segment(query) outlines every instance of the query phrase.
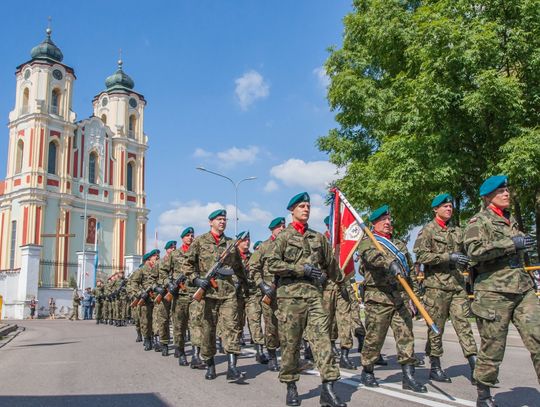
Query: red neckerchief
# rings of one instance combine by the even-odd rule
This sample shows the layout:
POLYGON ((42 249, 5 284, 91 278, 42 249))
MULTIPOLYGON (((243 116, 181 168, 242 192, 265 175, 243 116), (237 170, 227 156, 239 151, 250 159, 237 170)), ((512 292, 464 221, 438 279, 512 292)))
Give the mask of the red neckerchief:
POLYGON ((277 238, 273 235, 271 235, 270 238, 271 241, 273 241, 277 238))
POLYGON ((442 229, 446 230, 448 226, 446 222, 441 219, 437 216, 435 216, 435 220, 442 229))
POLYGON ((184 253, 188 251, 187 250, 189 249, 189 246, 186 244, 183 244, 181 247, 181 249, 184 253))
POLYGON ((308 227, 307 223, 305 224, 295 221, 294 221, 290 224, 302 235, 304 235, 308 227))
POLYGON ((373 233, 383 237, 390 240, 392 237, 392 235, 391 234, 387 234, 375 231, 374 229, 373 232, 373 233))
POLYGON ((324 235, 329 241, 331 236, 330 233, 330 232, 328 230, 324 232, 324 235))
POLYGON ((247 252, 239 252, 242 259, 245 260, 247 257, 247 252))
POLYGON ((221 236, 222 235, 218 235, 214 234, 211 230, 210 232, 213 237, 215 241, 216 245, 219 245, 220 240, 221 236))
POLYGON ((497 215, 503 219, 508 225, 510 225, 510 221, 504 214, 503 210, 493 204, 490 204, 488 207, 497 215))

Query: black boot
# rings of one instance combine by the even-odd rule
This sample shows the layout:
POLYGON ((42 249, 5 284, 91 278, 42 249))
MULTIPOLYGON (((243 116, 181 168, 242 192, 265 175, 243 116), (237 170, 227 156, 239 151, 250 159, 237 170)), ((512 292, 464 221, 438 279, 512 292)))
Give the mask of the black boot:
POLYGON ((339 358, 340 356, 341 355, 339 350, 337 349, 335 341, 331 341, 331 347, 334 357, 339 358))
POLYGON ((373 365, 369 365, 371 366, 365 366, 363 367, 363 371, 361 375, 361 383, 368 387, 379 387, 379 385, 376 379, 375 378, 373 371, 373 365))
POLYGON ((415 392, 422 393, 426 393, 427 389, 423 384, 418 383, 414 377, 415 370, 413 365, 409 364, 410 365, 402 365, 402 372, 403 376, 402 379, 402 388, 406 390, 411 390, 415 392))
POLYGON ((96 324, 99 324, 100 323, 99 319, 96 319, 96 324))
POLYGON ((143 343, 145 352, 146 351, 150 351, 151 350, 153 346, 152 345, 152 339, 149 337, 145 338, 143 343))
POLYGON ((490 391, 490 387, 484 385, 479 383, 478 385, 477 383, 477 392, 478 396, 476 404, 477 407, 497 407, 497 405, 491 396, 490 391))
POLYGON ((476 364, 477 356, 475 355, 471 355, 467 357, 471 372, 471 384, 476 385, 477 385, 477 381, 474 378, 474 372, 476 364))
POLYGON ((139 330, 137 333, 137 337, 135 342, 141 342, 143 341, 141 332, 139 330))
POLYGON ((179 354, 178 358, 178 362, 179 366, 188 366, 189 364, 186 357, 185 353, 184 348, 177 348, 179 354))
POLYGON ((109 325, 113 325, 114 322, 111 318, 109 321, 109 325))
POLYGON ((198 347, 193 347, 193 353, 191 361, 190 366, 193 369, 202 369, 206 368, 205 363, 201 360, 200 355, 200 348, 198 347))
POLYGON ((216 378, 216 374, 214 358, 211 358, 206 361, 207 371, 206 369, 205 379, 208 380, 213 380, 216 378))
POLYGON ((434 356, 430 356, 430 362, 431 366, 429 378, 434 381, 441 382, 445 382, 450 383, 451 379, 449 378, 441 367, 440 358, 434 356))
POLYGON ((216 348, 217 352, 221 354, 225 354, 225 351, 224 351, 222 339, 219 337, 216 342, 216 348))
POLYGON ((275 349, 268 349, 269 358, 268 366, 268 370, 275 372, 278 372, 280 369, 277 358, 276 351, 275 349))
POLYGON ((174 357, 177 358, 179 357, 180 353, 180 348, 177 346, 175 349, 174 353, 174 357))
POLYGON ((244 378, 244 374, 236 367, 237 359, 237 355, 235 354, 229 353, 228 355, 227 353, 228 361, 227 379, 230 383, 231 382, 237 381, 244 378))
POLYGON ((361 353, 363 348, 365 337, 365 336, 357 327, 355 330, 355 335, 358 341, 358 352, 361 353))
POLYGON ((113 324, 116 328, 118 325, 118 320, 114 320, 113 324))
POLYGON ((349 358, 349 349, 343 348, 341 348, 341 353, 339 366, 342 368, 346 369, 355 370, 357 369, 357 367, 349 358))
POLYGON ((256 354, 255 359, 256 357, 256 361, 262 364, 267 364, 269 361, 263 350, 263 346, 259 344, 256 344, 255 346, 256 354))
POLYGON ((286 406, 300 406, 300 399, 299 399, 296 385, 295 381, 287 383, 286 406))
POLYGON ((162 356, 167 357, 168 355, 168 344, 166 343, 160 343, 162 356))
POLYGON ((388 364, 388 362, 383 358, 382 354, 379 354, 379 358, 373 363, 376 365, 383 366, 387 366, 388 364))
POLYGON ((322 388, 320 398, 320 405, 323 407, 347 407, 347 404, 341 401, 334 391, 333 387, 335 382, 334 381, 322 382, 322 388))
POLYGON ((161 345, 158 336, 154 336, 154 351, 157 352, 161 352, 161 345))

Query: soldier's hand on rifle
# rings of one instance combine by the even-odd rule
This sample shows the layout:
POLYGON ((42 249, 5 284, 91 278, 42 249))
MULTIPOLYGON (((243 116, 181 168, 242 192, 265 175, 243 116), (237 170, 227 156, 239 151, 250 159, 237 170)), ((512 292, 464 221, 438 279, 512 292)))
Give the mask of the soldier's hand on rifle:
POLYGON ((398 260, 395 260, 390 264, 389 269, 390 273, 394 275, 394 276, 398 276, 398 275, 404 278, 406 277, 405 271, 403 269, 400 265, 398 260))
POLYGON ((176 286, 175 285, 173 282, 169 282, 168 285, 168 291, 172 293, 175 293, 178 287, 176 286))
POLYGON ((144 300, 148 300, 147 299, 149 296, 148 291, 147 293, 144 289, 140 294, 140 299, 144 300))
POLYGON ((165 296, 166 293, 164 287, 160 286, 155 286, 153 290, 155 292, 159 295, 163 296, 161 297, 165 296))
POLYGON ((198 287, 201 288, 206 291, 209 288, 210 284, 206 279, 199 278, 195 278, 193 281, 193 284, 198 287))
POLYGON ((516 236, 512 237, 512 240, 514 244, 516 251, 522 250, 529 251, 535 248, 535 242, 532 237, 528 235, 523 235, 525 236, 516 236))
POLYGON ((466 266, 470 263, 470 259, 465 255, 459 252, 455 252, 450 254, 449 259, 450 263, 459 265, 460 266, 466 266))
POLYGON ((264 282, 259 283, 259 287, 262 293, 267 296, 269 297, 273 297, 275 293, 275 290, 269 285, 264 282))
POLYGON ((304 271, 304 277, 308 278, 315 282, 321 281, 320 280, 323 274, 321 270, 317 268, 310 264, 305 264, 303 269, 304 271))

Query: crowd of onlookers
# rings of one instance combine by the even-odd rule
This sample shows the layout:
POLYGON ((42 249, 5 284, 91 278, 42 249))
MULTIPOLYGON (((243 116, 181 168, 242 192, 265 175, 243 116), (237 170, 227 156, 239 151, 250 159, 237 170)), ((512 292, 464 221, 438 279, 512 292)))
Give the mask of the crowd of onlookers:
MULTIPOLYGON (((79 319, 89 320, 93 319, 93 315, 96 301, 91 289, 88 286, 80 296, 79 291, 80 290, 74 289, 73 296, 72 310, 70 319, 80 320, 79 319), (79 315, 79 305, 82 305, 81 315, 79 315)), ((50 297, 48 301, 48 315, 47 319, 54 319, 58 316, 56 302, 55 298, 50 297)), ((28 303, 30 314, 29 318, 32 319, 38 318, 37 312, 38 308, 38 301, 34 295, 28 303)), ((67 316, 67 313, 62 314, 67 316)))

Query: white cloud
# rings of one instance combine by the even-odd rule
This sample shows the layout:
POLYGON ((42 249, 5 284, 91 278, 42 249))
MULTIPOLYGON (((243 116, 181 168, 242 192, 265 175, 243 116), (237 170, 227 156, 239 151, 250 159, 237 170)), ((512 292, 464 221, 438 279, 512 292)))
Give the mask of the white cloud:
POLYGON ((249 146, 245 148, 232 147, 226 150, 218 152, 213 152, 207 151, 201 148, 196 148, 193 153, 193 157, 216 162, 220 168, 231 168, 238 164, 253 164, 257 159, 260 152, 260 148, 256 146, 249 146))
POLYGON ((236 87, 235 88, 235 95, 242 110, 247 110, 256 100, 268 97, 270 86, 264 79, 261 74, 254 70, 252 70, 245 73, 240 77, 235 80, 236 87))
POLYGON ((283 163, 271 168, 270 173, 271 175, 282 182, 287 186, 292 187, 301 187, 305 189, 321 191, 327 188, 328 184, 342 177, 343 173, 333 164, 327 161, 314 161, 308 162, 298 159, 289 159, 283 163))
POLYGON ((330 80, 328 76, 324 67, 318 67, 313 70, 312 73, 316 76, 318 83, 321 88, 327 89, 330 84, 330 80))
POLYGON ((269 180, 271 181, 268 181, 264 188, 264 191, 267 192, 271 192, 275 191, 279 188, 277 183, 273 180, 269 180))
POLYGON ((209 152, 201 148, 196 148, 196 149, 193 154, 193 157, 198 158, 208 158, 212 156, 212 153, 209 152))

